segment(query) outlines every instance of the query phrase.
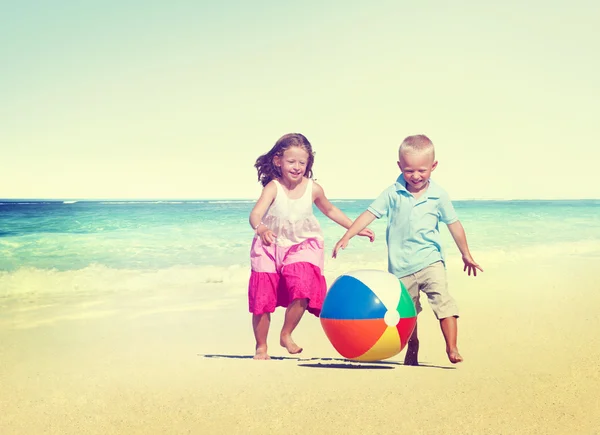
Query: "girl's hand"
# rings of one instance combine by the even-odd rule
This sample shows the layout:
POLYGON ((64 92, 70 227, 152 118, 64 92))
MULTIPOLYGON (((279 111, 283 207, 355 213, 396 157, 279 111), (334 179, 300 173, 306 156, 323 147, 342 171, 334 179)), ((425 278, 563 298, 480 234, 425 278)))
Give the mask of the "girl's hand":
POLYGON ((258 228, 257 233, 257 234, 261 239, 263 245, 268 246, 275 242, 276 237, 274 233, 264 225, 262 225, 258 228))
POLYGON ((367 228, 366 228, 357 234, 360 236, 368 237, 370 240, 370 242, 373 242, 375 238, 375 234, 371 229, 367 228))
POLYGON ((463 271, 467 271, 468 269, 468 275, 470 276, 472 271, 473 272, 473 276, 477 276, 477 270, 479 270, 483 273, 483 269, 475 262, 471 256, 463 256, 462 259, 463 259, 464 267, 463 271))

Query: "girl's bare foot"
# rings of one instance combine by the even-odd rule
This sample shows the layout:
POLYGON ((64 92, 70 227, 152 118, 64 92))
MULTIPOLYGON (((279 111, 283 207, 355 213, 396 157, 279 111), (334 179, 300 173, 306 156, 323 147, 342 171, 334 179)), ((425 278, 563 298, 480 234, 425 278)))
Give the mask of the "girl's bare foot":
POLYGON ((463 360, 462 356, 459 353, 457 348, 453 348, 455 349, 447 350, 447 354, 450 361, 450 362, 454 364, 462 362, 463 360))
POLYGON ((280 345, 285 348, 291 354, 297 354, 301 353, 303 349, 296 344, 291 337, 291 335, 281 335, 280 338, 280 345))
POLYGON ((258 360, 270 360, 270 357, 267 352, 267 347, 265 346, 258 346, 256 349, 255 357, 254 355, 253 359, 258 360))

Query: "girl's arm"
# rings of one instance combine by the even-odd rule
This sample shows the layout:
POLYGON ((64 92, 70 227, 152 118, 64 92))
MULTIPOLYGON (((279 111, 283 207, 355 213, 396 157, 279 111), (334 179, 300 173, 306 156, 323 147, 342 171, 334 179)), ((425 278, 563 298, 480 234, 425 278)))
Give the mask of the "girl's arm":
POLYGON ((259 234, 260 227, 267 228, 262 225, 262 219, 266 212, 269 206, 271 205, 275 198, 277 193, 277 190, 274 182, 270 182, 264 187, 260 197, 258 199, 249 216, 249 222, 253 229, 259 234))
POLYGON ((313 199, 315 204, 323 214, 336 223, 347 229, 352 225, 352 220, 348 217, 337 207, 330 202, 325 195, 323 188, 315 182, 313 184, 313 199))
MULTIPOLYGON (((348 217, 337 207, 330 202, 325 195, 322 187, 316 183, 314 183, 313 194, 313 198, 315 203, 321 212, 330 219, 347 229, 351 228, 353 221, 348 217)), ((366 228, 367 226, 372 220, 363 226, 354 235, 358 234, 359 235, 369 237, 372 243, 374 239, 374 234, 371 230, 366 228)))
MULTIPOLYGON (((353 226, 353 221, 348 217, 337 207, 330 202, 325 195, 321 186, 314 182, 313 195, 314 201, 321 212, 330 219, 347 229, 353 226)), ((364 224, 358 231, 352 235, 357 235, 368 237, 372 243, 375 238, 374 232, 366 227, 372 220, 364 224)))

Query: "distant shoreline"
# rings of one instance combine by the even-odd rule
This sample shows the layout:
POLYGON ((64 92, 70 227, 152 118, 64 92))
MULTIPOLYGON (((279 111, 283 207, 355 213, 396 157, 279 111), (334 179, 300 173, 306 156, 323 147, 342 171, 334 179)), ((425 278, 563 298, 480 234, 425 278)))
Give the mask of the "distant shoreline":
MULTIPOLYGON (((115 205, 120 204, 140 204, 171 205, 212 204, 235 204, 254 203, 257 199, 143 199, 58 199, 54 198, 50 199, 30 199, 26 198, 12 199, 6 199, 0 198, 0 206, 17 205, 56 205, 61 204, 67 206, 75 206, 82 203, 89 204, 115 205)), ((579 198, 575 199, 453 199, 454 205, 482 203, 497 204, 525 204, 529 203, 544 204, 566 204, 571 203, 576 204, 587 202, 597 202, 600 207, 600 198, 579 198)), ((329 199, 333 204, 340 203, 369 202, 375 198, 341 198, 339 199, 329 199)))
MULTIPOLYGON (((154 203, 163 202, 167 203, 186 202, 254 202, 258 198, 155 198, 57 198, 0 198, 0 203, 17 203, 21 202, 30 203, 63 203, 92 202, 139 202, 154 203)), ((465 199, 453 198, 453 202, 552 202, 594 201, 600 201, 600 198, 521 198, 515 199, 489 198, 469 198, 465 199)), ((366 201, 375 199, 373 198, 329 198, 333 202, 366 201)))

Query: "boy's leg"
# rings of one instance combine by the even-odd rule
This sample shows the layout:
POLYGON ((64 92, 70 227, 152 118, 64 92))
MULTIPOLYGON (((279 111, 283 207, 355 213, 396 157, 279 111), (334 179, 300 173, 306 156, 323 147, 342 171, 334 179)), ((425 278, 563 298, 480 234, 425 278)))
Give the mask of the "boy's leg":
POLYGON ((414 330, 407 344, 407 348, 404 361, 404 365, 418 366, 418 360, 419 342, 417 332, 417 324, 415 324, 414 330))
POLYGON ((457 316, 445 317, 447 318, 440 319, 440 324, 442 331, 446 344, 446 351, 450 362, 454 363, 458 363, 464 361, 458 350, 457 345, 457 316))
POLYGON ((291 336, 292 333, 298 324, 307 308, 308 299, 304 298, 302 299, 294 299, 289 305, 286 310, 284 324, 281 331, 280 338, 280 345, 286 348, 290 354, 297 354, 304 350, 294 342, 291 336))
POLYGON ((440 326, 446 343, 446 352, 451 363, 460 363, 463 359, 458 351, 457 344, 457 328, 458 308, 455 301, 448 291, 444 264, 440 261, 433 264, 416 273, 420 282, 421 290, 426 293, 431 307, 440 322, 440 326))
MULTIPOLYGON (((418 359, 419 343, 417 329, 417 323, 407 344, 405 357, 404 361, 404 365, 418 366, 418 359)), ((418 283, 415 274, 413 274, 400 278, 400 280, 404 285, 412 299, 417 315, 422 309, 420 304, 418 283)))
POLYGON ((253 314, 252 319, 253 329, 256 341, 256 351, 254 359, 261 360, 266 360, 270 359, 270 358, 267 352, 267 339, 270 323, 270 313, 264 313, 259 315, 253 314))

